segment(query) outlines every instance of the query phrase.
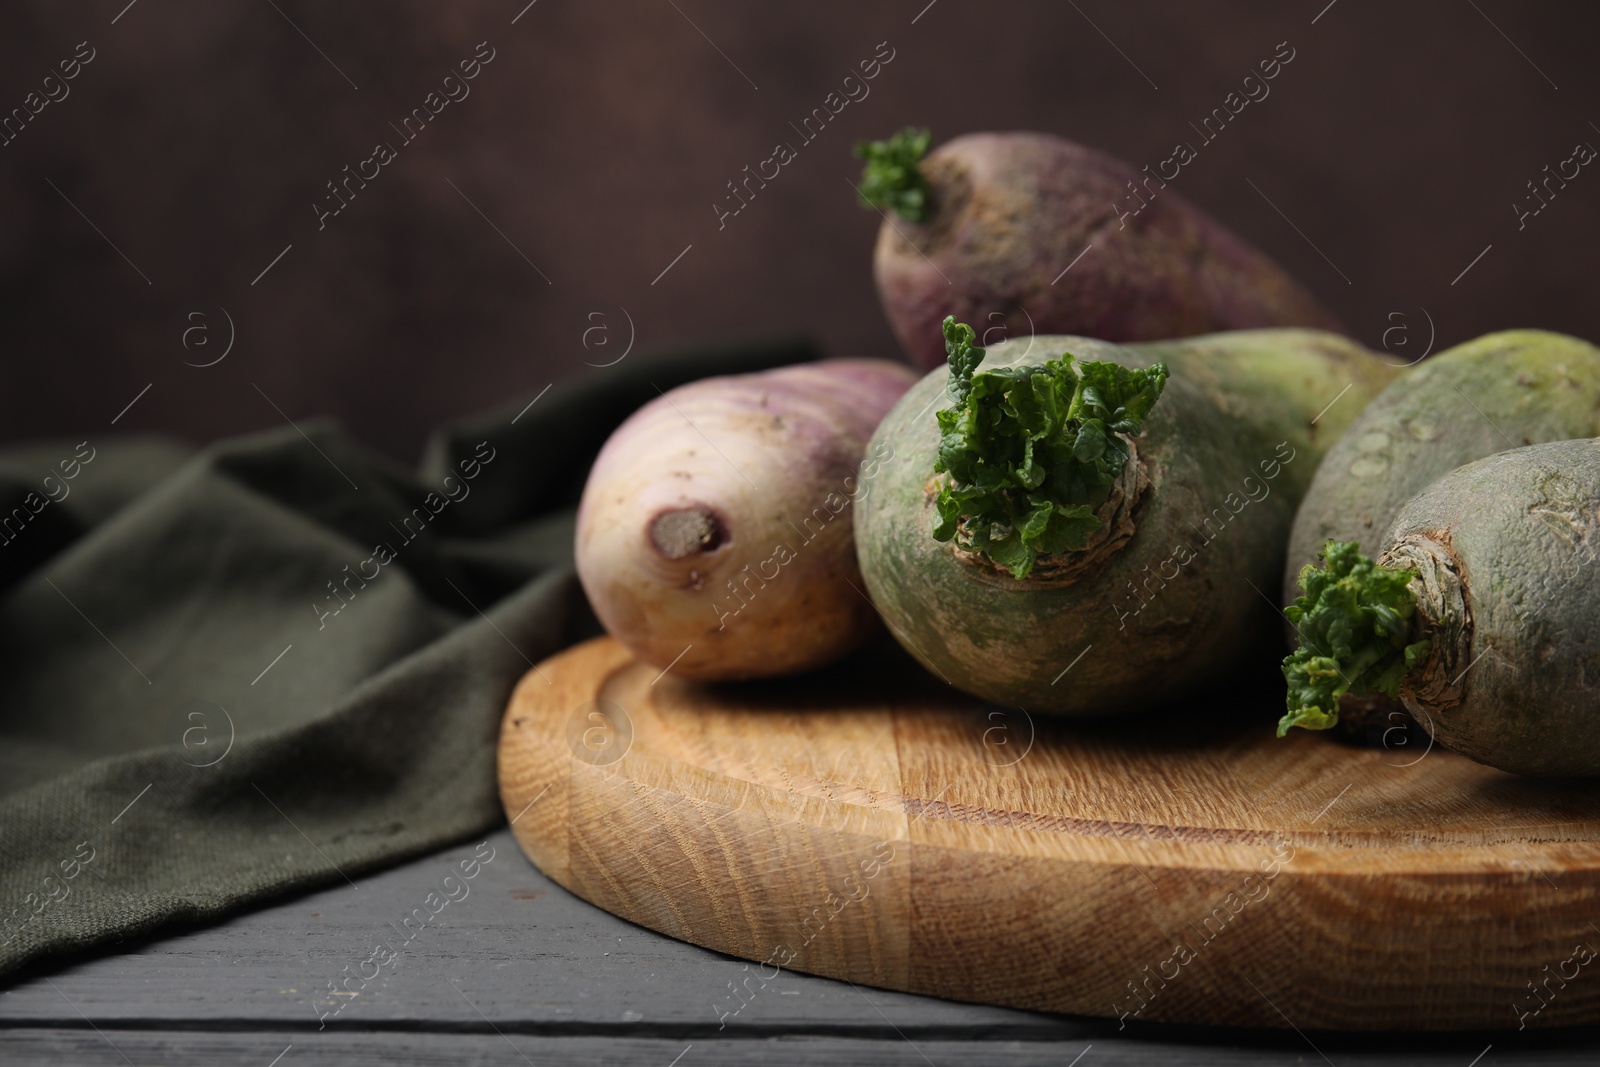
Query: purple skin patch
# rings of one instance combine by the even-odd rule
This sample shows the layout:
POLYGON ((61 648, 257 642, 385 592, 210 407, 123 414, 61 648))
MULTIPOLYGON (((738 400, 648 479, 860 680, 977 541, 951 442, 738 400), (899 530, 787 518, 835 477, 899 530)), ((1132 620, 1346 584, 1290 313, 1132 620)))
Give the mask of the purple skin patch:
POLYGON ((1277 264, 1177 194, 1174 184, 1150 167, 1138 171, 1109 156, 1052 136, 1033 133, 979 133, 956 138, 933 152, 919 165, 932 191, 932 215, 920 225, 897 217, 881 226, 875 256, 875 279, 892 330, 914 363, 930 370, 946 361, 940 325, 947 314, 974 326, 984 346, 1034 333, 1081 335, 1116 342, 1167 339, 1227 330, 1283 326, 1344 330, 1339 321, 1277 264))

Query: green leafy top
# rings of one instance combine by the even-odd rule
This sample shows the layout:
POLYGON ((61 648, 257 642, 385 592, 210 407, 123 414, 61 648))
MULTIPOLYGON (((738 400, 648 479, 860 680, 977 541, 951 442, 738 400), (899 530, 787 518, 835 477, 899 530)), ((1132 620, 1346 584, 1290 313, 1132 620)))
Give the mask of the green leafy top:
POLYGON ((1402 677, 1429 649, 1431 640, 1409 641, 1417 600, 1408 585, 1416 572, 1383 568, 1359 552, 1356 542, 1329 542, 1322 551, 1323 567, 1307 564, 1298 579, 1303 592, 1284 612, 1298 632, 1301 647, 1284 659, 1282 670, 1288 684, 1287 711, 1278 724, 1277 735, 1282 738, 1290 728, 1327 729, 1338 723, 1340 698, 1347 692, 1363 695, 1377 692, 1396 697, 1402 677))
POLYGON ((1102 524, 1096 513, 1128 457, 1114 434, 1136 436, 1169 377, 1164 363, 1133 371, 1110 362, 1076 362, 1070 352, 1042 364, 976 372, 984 356, 971 327, 947 317, 943 323, 950 373, 947 389, 954 406, 936 413, 941 435, 935 471, 950 473, 950 483, 939 492, 933 537, 984 555, 1019 579, 1031 573, 1038 555, 1082 549, 1102 524))
POLYGON ((859 190, 862 206, 892 209, 908 221, 921 223, 927 220, 930 208, 928 184, 916 165, 927 152, 930 142, 930 130, 907 127, 886 140, 857 142, 853 154, 866 162, 859 190))

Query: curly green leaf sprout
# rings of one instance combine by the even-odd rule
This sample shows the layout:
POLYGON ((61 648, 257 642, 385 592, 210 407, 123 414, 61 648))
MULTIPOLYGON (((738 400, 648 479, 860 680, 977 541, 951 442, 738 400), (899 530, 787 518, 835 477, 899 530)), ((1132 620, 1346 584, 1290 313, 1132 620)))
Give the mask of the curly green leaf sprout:
POLYGON ((930 189, 917 164, 927 152, 930 142, 930 131, 907 127, 886 140, 857 142, 853 153, 865 163, 859 190, 862 207, 891 209, 909 222, 926 222, 930 212, 930 189))
POLYGON ((934 538, 983 555, 1021 580, 1032 572, 1039 555, 1082 550, 1103 524, 1098 515, 1128 457, 1115 435, 1138 436, 1169 375, 1163 362, 1135 371, 1110 362, 1077 361, 1069 352, 1042 364, 978 371, 986 350, 975 345, 974 329, 949 317, 943 323, 950 373, 947 391, 954 405, 936 413, 941 436, 935 472, 951 476, 938 495, 934 538))
POLYGON ((1297 631, 1301 647, 1283 660, 1282 672, 1288 685, 1287 710, 1278 724, 1277 737, 1283 737, 1292 726, 1327 730, 1338 723, 1340 698, 1347 692, 1360 696, 1378 693, 1397 697, 1402 676, 1429 650, 1431 640, 1410 641, 1417 600, 1409 585, 1416 573, 1408 570, 1383 568, 1359 552, 1357 543, 1329 541, 1321 551, 1322 566, 1306 564, 1298 578, 1302 593, 1284 612, 1297 631))

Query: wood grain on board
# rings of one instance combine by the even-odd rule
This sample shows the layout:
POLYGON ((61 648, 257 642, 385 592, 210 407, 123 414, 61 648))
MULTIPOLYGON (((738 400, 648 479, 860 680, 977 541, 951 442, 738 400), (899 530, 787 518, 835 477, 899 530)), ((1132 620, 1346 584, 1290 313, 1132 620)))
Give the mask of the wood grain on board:
POLYGON ((500 747, 501 795, 520 845, 547 876, 602 908, 657 931, 757 962, 743 980, 751 998, 782 968, 960 1000, 1145 1021, 1314 1029, 1513 1029, 1600 1021, 1600 984, 1579 978, 1600 938, 1600 791, 1583 784, 1517 779, 1424 744, 1394 751, 1353 748, 1313 734, 1275 740, 1270 706, 1243 715, 1213 703, 1138 720, 1056 723, 977 703, 881 648, 809 678, 727 687, 696 686, 635 662, 614 640, 599 638, 552 657, 526 676, 507 707, 500 747))

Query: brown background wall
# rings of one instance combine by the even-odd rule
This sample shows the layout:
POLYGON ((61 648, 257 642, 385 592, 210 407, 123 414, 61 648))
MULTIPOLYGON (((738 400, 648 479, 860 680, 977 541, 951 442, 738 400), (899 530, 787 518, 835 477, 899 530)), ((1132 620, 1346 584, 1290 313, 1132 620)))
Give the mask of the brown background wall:
POLYGON ((637 348, 803 332, 842 354, 894 352, 870 282, 876 218, 853 204, 851 142, 911 123, 931 125, 937 141, 975 129, 1031 128, 1063 134, 1139 164, 1154 163, 1282 40, 1295 49, 1295 60, 1176 181, 1174 187, 1291 268, 1373 346, 1404 321, 1415 354, 1436 324, 1437 348, 1495 328, 1534 324, 1600 340, 1593 280, 1600 257, 1600 174, 1586 170, 1521 232, 1511 206, 1529 181, 1584 139, 1600 145, 1593 46, 1600 15, 1592 5, 1471 2, 1122 3, 816 2, 778 6, 711 0, 560 0, 385 4, 275 0, 112 0, 80 5, 31 0, 0 11, 0 112, 9 112, 84 40, 96 56, 0 155, 0 438, 102 435, 130 398, 152 385, 114 429, 173 433, 198 441, 283 423, 280 415, 332 414, 382 449, 409 460, 432 423, 518 398, 616 357, 634 323, 637 348), (312 205, 346 164, 355 165, 482 40, 495 50, 464 101, 453 103, 320 233, 312 205), (720 233, 711 206, 745 164, 753 166, 884 40, 895 52, 863 101, 852 104, 720 233), (181 348, 174 325, 195 301, 209 302, 211 350, 181 348), (221 364, 197 369, 227 338, 217 305, 233 318, 237 342, 221 364), (653 287, 650 282, 689 244, 691 250, 653 287))

